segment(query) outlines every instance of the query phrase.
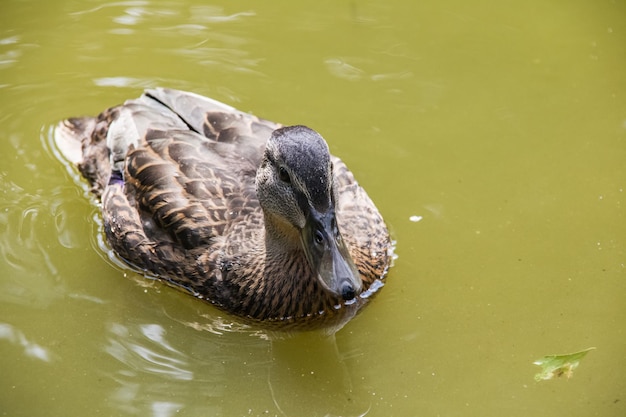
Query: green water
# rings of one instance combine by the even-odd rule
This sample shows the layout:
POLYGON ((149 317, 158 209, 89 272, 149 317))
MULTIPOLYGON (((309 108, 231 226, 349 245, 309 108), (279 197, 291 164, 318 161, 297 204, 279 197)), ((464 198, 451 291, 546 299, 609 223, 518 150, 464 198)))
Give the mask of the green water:
POLYGON ((626 3, 622 1, 544 1, 509 2, 380 0, 273 2, 127 1, 104 3, 83 0, 46 2, 3 0, 0 10, 0 414, 10 416, 495 416, 626 416, 626 218, 626 3), (195 91, 281 123, 305 123, 325 135, 333 153, 343 158, 381 210, 397 242, 398 257, 384 287, 370 305, 333 337, 304 332, 282 340, 240 325, 208 305, 172 289, 148 281, 114 263, 101 242, 98 209, 55 156, 49 143, 51 126, 64 117, 95 113, 158 85, 195 91), (594 346, 570 379, 536 382, 533 361, 547 354, 572 352, 594 346))

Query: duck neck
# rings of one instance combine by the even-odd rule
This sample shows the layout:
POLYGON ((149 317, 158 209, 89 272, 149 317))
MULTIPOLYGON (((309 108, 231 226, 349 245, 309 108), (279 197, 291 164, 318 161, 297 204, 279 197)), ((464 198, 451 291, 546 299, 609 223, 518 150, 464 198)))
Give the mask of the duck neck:
POLYGON ((263 278, 264 284, 266 310, 257 312, 256 316, 275 319, 305 317, 316 315, 321 311, 329 312, 334 311, 338 301, 329 295, 317 282, 316 276, 311 269, 305 255, 300 236, 300 231, 289 223, 270 215, 265 215, 265 257, 263 278))
POLYGON ((287 252, 302 251, 302 244, 300 238, 300 233, 294 226, 280 218, 277 217, 270 214, 265 214, 265 244, 267 254, 271 256, 281 254, 287 252))

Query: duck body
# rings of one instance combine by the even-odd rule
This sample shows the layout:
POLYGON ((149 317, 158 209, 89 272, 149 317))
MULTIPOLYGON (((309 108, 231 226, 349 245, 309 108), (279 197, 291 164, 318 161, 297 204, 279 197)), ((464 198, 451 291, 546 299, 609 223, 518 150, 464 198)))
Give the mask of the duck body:
POLYGON ((66 119, 54 130, 57 146, 66 159, 75 164, 101 203, 105 234, 113 250, 130 265, 166 281, 233 314, 256 321, 275 322, 325 321, 354 315, 386 273, 390 263, 392 245, 383 219, 373 203, 341 160, 331 155, 325 141, 314 131, 303 126, 285 127, 240 111, 211 99, 187 92, 160 88, 146 91, 141 97, 105 111, 98 116, 66 119))

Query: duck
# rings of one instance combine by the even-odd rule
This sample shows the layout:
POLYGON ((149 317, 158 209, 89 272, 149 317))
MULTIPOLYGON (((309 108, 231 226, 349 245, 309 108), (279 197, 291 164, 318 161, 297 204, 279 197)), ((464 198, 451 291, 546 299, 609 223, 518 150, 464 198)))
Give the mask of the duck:
POLYGON ((56 147, 66 162, 77 168, 80 181, 86 181, 100 208, 106 240, 117 256, 132 268, 170 284, 212 304, 226 313, 256 322, 292 323, 339 320, 352 317, 383 284, 392 260, 393 244, 386 224, 377 208, 342 160, 330 153, 326 140, 316 131, 303 125, 287 126, 260 118, 215 100, 194 93, 159 87, 145 90, 141 96, 105 110, 97 116, 72 117, 59 122, 54 131, 56 147))

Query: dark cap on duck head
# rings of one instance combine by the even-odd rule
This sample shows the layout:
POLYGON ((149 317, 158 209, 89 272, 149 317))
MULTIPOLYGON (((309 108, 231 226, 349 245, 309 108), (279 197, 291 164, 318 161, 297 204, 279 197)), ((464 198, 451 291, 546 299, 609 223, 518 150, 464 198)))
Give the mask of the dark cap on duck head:
POLYGON ((297 125, 280 128, 274 131, 270 140, 274 144, 286 163, 293 171, 298 173, 298 180, 303 182, 303 190, 308 193, 307 197, 311 204, 318 210, 323 210, 330 205, 330 201, 332 182, 332 167, 328 145, 319 133, 305 126, 297 125))

